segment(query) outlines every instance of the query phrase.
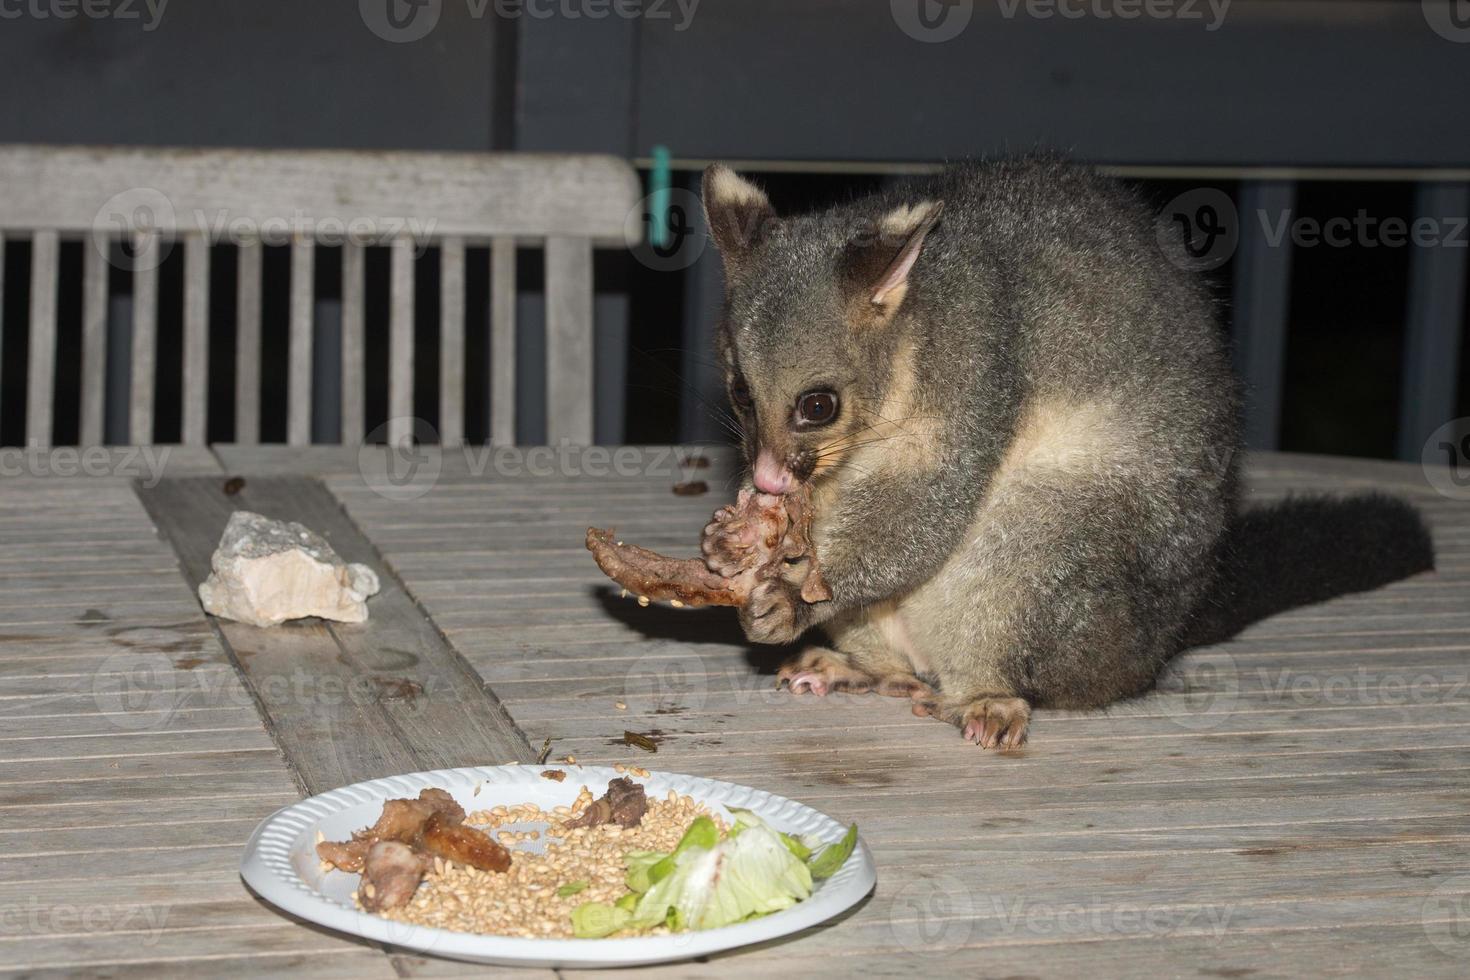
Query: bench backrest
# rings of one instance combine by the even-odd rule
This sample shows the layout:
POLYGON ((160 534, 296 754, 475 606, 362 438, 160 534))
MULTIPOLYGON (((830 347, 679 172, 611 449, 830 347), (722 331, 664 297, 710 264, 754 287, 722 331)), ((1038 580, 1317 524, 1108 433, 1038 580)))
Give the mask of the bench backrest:
POLYGON ((388 412, 392 440, 407 435, 413 413, 415 251, 431 244, 440 250, 440 437, 448 445, 464 439, 465 248, 488 246, 490 289, 490 436, 494 443, 514 443, 516 247, 545 248, 548 440, 587 445, 593 438, 593 245, 623 245, 628 218, 640 195, 636 173, 626 161, 607 156, 326 151, 263 151, 0 146, 0 251, 7 239, 31 240, 25 436, 28 444, 48 446, 53 439, 60 242, 83 238, 80 439, 84 446, 103 442, 109 267, 122 262, 132 273, 132 322, 127 429, 130 443, 153 442, 159 308, 158 265, 171 248, 183 249, 182 441, 191 445, 206 441, 211 244, 237 244, 235 442, 250 444, 260 438, 262 256, 274 239, 291 248, 287 438, 292 445, 312 442, 314 255, 318 244, 342 247, 341 342, 341 443, 354 444, 364 436, 364 242, 390 250, 388 412))

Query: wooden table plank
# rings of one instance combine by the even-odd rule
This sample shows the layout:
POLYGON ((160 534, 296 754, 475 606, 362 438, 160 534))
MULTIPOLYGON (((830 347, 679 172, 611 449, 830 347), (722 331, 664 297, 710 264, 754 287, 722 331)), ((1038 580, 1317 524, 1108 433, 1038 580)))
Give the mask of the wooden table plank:
POLYGON ((303 523, 324 537, 346 561, 361 561, 377 569, 383 590, 369 601, 369 621, 359 625, 309 620, 268 629, 215 619, 218 631, 267 718, 270 728, 305 790, 314 794, 353 782, 409 771, 535 759, 535 754, 497 700, 405 592, 400 582, 323 486, 313 479, 252 476, 236 494, 226 495, 218 479, 165 480, 153 489, 138 488, 139 497, 177 552, 185 578, 193 589, 209 575, 211 555, 232 512, 243 509, 303 523))
MULTIPOLYGON (((117 577, 77 571, 81 563, 54 564, 55 574, 9 574, 0 585, 8 610, 0 635, 0 911, 0 972, 7 976, 200 975, 221 964, 244 976, 292 967, 302 975, 395 975, 383 951, 301 928, 266 911, 238 881, 238 857, 253 824, 300 793, 178 571, 175 559, 140 506, 125 474, 111 476, 29 476, 0 479, 0 514, 24 515, 17 525, 38 542, 96 536, 96 570, 110 567, 117 577), (138 574, 151 566, 164 574, 138 574)), ((219 472, 208 450, 158 447, 169 458, 165 471, 219 472)))
MULTIPOLYGON (((1322 974, 1460 976, 1470 948, 1462 922, 1470 877, 1470 504, 1435 494, 1416 465, 1272 454, 1250 460, 1250 501, 1269 502, 1290 493, 1384 488, 1419 505, 1434 534, 1440 571, 1281 614, 1177 661, 1186 683, 1102 712, 1039 711, 1027 750, 1001 757, 966 747, 953 731, 877 697, 798 698, 772 690, 769 653, 749 653, 727 610, 683 612, 616 602, 580 544, 587 523, 613 523, 638 542, 687 553, 710 510, 728 494, 733 459, 716 451, 711 469, 682 471, 676 452, 645 446, 633 472, 595 478, 561 465, 530 472, 523 448, 499 463, 475 446, 442 451, 439 479, 418 499, 382 496, 362 480, 356 447, 216 447, 221 466, 247 478, 247 491, 228 505, 170 500, 169 509, 218 523, 191 546, 206 560, 230 507, 260 492, 284 515, 327 526, 343 555, 389 571, 406 610, 390 643, 363 635, 350 672, 404 676, 373 653, 388 645, 434 661, 436 643, 470 663, 469 689, 490 685, 530 742, 590 763, 632 763, 755 784, 859 821, 880 865, 878 891, 848 916, 780 943, 645 972, 668 977, 977 974, 1283 976, 1322 974), (307 499, 271 488, 267 473, 322 475, 332 494, 307 499), (624 745, 623 729, 657 733, 657 756, 624 745), (710 482, 706 497, 674 497, 671 483, 693 476, 710 482)), ((229 651, 209 634, 165 547, 140 535, 136 503, 120 526, 103 484, 64 480, 10 493, 0 480, 0 540, 22 554, 52 543, 42 561, 0 560, 0 632, 26 637, 0 664, 0 715, 20 729, 0 732, 0 793, 26 797, 0 813, 0 900, 22 888, 50 907, 91 903, 101 915, 162 902, 175 911, 150 947, 109 924, 86 935, 54 930, 26 937, 28 973, 169 976, 205 972, 436 976, 488 975, 474 966, 365 948, 234 903, 233 846, 256 812, 295 798, 283 764, 271 759, 247 686, 225 669, 229 651), (123 674, 103 661, 136 653, 167 657, 137 688, 141 711, 97 702, 123 674), (109 841, 132 842, 100 867, 109 841)), ((263 677, 293 676, 287 648, 303 637, 292 627, 255 640, 263 677)), ((416 738, 445 723, 426 714, 416 738)), ((321 656, 346 653, 333 636, 321 656)))
POLYGON ((466 452, 445 452, 433 489, 413 500, 387 499, 365 484, 351 459, 322 452, 294 462, 321 474, 456 647, 473 662, 531 738, 590 763, 623 762, 742 781, 809 801, 841 819, 857 818, 880 862, 877 894, 846 920, 752 951, 648 972, 668 976, 906 975, 933 968, 952 974, 1178 974, 1208 968, 1227 976, 1300 974, 1318 965, 1450 976, 1456 962, 1434 942, 1436 888, 1470 875, 1465 814, 1470 796, 1470 587, 1462 555, 1470 538, 1470 505, 1433 494, 1417 466, 1273 454, 1251 460, 1250 499, 1266 503, 1292 492, 1386 488, 1421 505, 1435 535, 1441 571, 1289 612, 1254 625, 1230 642, 1190 652, 1179 661, 1188 689, 1159 692, 1106 712, 1037 712, 1032 744, 1010 757, 979 753, 946 728, 877 697, 798 698, 772 690, 769 654, 749 654, 727 610, 681 611, 608 601, 609 588, 581 548, 587 524, 611 524, 640 544, 688 554, 709 511, 727 496, 732 460, 716 451, 705 498, 671 496, 678 467, 602 478, 481 466, 466 452), (1077 909, 1082 924, 1065 936, 1030 934, 1003 913, 1016 903, 1040 913, 1077 909), (1194 934, 1169 917, 1185 907, 1234 910, 1221 936, 1194 934), (1167 928, 1159 934, 1110 928, 1109 922, 1142 910, 1163 913, 1167 928), (623 729, 658 733, 659 753, 653 757, 621 744, 623 729), (979 914, 933 918, 925 909, 962 908, 971 898, 986 904, 979 914), (1373 946, 1374 934, 1397 946, 1390 957, 1373 946), (957 897, 932 882, 961 881, 957 897), (1344 934, 1352 955, 1334 955, 1344 934))

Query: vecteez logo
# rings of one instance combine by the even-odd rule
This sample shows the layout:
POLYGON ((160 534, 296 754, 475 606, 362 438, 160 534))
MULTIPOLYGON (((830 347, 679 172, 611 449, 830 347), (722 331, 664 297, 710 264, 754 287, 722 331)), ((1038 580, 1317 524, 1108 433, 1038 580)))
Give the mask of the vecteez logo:
POLYGON ((442 12, 442 0, 359 0, 360 15, 364 23, 371 32, 383 40, 395 43, 410 43, 424 38, 437 26, 442 12))
POLYGON ((958 37, 968 26, 974 14, 974 0, 890 0, 890 11, 895 24, 907 35, 915 40, 926 43, 941 43, 958 37))

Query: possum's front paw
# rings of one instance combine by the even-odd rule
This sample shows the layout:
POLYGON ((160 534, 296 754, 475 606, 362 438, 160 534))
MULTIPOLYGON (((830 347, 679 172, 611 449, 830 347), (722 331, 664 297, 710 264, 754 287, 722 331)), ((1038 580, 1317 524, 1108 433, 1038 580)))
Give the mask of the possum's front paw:
POLYGON ((736 504, 720 508, 703 530, 701 541, 701 551, 707 567, 712 571, 727 578, 731 578, 762 565, 771 558, 772 549, 767 539, 771 530, 766 515, 750 506, 753 490, 742 490, 736 504))
POLYGON ((761 581, 754 588, 747 603, 740 609, 740 621, 748 640, 757 643, 781 645, 792 642, 800 635, 805 625, 801 620, 799 587, 794 587, 778 577, 761 581))

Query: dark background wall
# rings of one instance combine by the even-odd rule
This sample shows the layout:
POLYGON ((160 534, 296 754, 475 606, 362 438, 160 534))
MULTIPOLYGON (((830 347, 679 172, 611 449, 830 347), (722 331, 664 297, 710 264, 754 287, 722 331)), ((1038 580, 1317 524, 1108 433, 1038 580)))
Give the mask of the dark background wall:
MULTIPOLYGON (((1197 18, 1039 17, 1025 1, 923 0, 930 14, 963 29, 942 43, 905 23, 903 2, 845 0, 645 0, 640 17, 588 16, 596 0, 518 8, 507 0, 368 0, 326 3, 285 0, 171 0, 160 7, 114 0, 103 17, 60 18, 45 0, 0 20, 0 142, 110 143, 232 146, 601 151, 642 159, 659 143, 670 146, 686 188, 707 158, 728 158, 759 168, 779 206, 799 211, 876 186, 917 163, 1047 146, 1126 169, 1160 205, 1190 187, 1216 186, 1233 195, 1269 167, 1314 167, 1299 183, 1298 213, 1324 218, 1367 210, 1377 218, 1412 218, 1414 181, 1433 176, 1470 177, 1470 21, 1435 20, 1438 0, 1234 0, 1215 29, 1203 0, 1197 18)), ((1411 252, 1356 244, 1343 248, 1293 248, 1280 434, 1283 447, 1389 456, 1394 446, 1411 252)), ((713 433, 706 403, 720 399, 709 371, 707 336, 720 282, 713 256, 664 272, 609 252, 597 264, 599 351, 628 361, 623 390, 599 393, 605 416, 626 415, 626 438, 649 441, 713 433)), ((533 379, 540 352, 537 266, 530 255, 522 273, 522 355, 533 379)), ((539 438, 539 390, 522 391, 522 440, 539 438)), ((1211 273, 1228 318, 1234 282, 1229 264, 1211 273)), ((23 319, 12 308, 25 297, 13 288, 7 298, 6 350, 23 319)), ((23 281, 24 248, 7 253, 7 284, 23 281)))

